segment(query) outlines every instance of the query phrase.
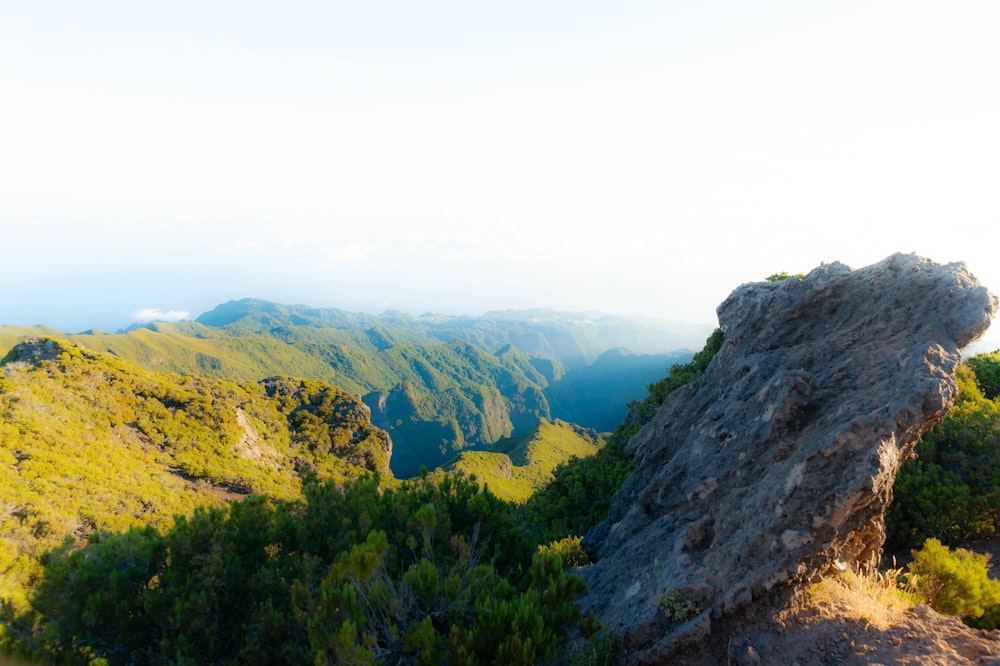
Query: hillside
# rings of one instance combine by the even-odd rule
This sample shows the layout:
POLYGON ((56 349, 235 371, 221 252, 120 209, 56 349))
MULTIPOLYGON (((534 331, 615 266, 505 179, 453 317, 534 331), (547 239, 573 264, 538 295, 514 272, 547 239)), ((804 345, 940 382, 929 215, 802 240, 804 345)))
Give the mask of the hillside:
MULTIPOLYGON (((488 313, 481 317, 413 316, 391 311, 378 316, 247 299, 220 305, 191 322, 149 324, 116 334, 94 331, 66 337, 95 351, 108 352, 150 371, 205 375, 244 382, 284 374, 330 383, 363 398, 377 425, 390 433, 396 447, 391 466, 397 477, 413 477, 423 464, 433 469, 464 449, 489 447, 502 439, 524 434, 541 419, 556 418, 604 431, 613 429, 625 414, 628 402, 642 397, 645 386, 672 364, 690 357, 686 352, 635 354, 622 347, 669 349, 694 328, 585 313, 560 313, 546 310, 488 313)), ((4 327, 0 329, 0 352, 27 336, 53 333, 49 329, 4 327)))
POLYGON ((37 573, 39 555, 70 537, 79 544, 92 534, 106 530, 121 531, 137 525, 170 526, 175 514, 189 514, 196 506, 215 505, 255 493, 289 499, 300 497, 305 475, 342 480, 375 470, 389 480, 390 438, 370 423, 367 408, 355 397, 329 385, 280 377, 244 384, 206 377, 147 372, 112 356, 53 339, 36 339, 16 346, 3 358, 0 384, 0 512, 0 596, 20 599, 26 585, 37 573))
POLYGON ((538 490, 553 480, 553 472, 557 467, 573 458, 582 458, 594 455, 607 440, 607 436, 558 420, 542 420, 529 432, 515 438, 502 440, 489 450, 473 450, 460 452, 458 458, 444 465, 437 474, 449 473, 465 477, 473 476, 484 483, 498 498, 516 502, 524 502, 538 490))
MULTIPOLYGON (((467 480, 439 474, 380 493, 372 479, 350 480, 351 475, 381 466, 386 448, 349 449, 357 441, 388 442, 358 426, 351 434, 336 426, 338 413, 365 416, 364 406, 333 388, 309 381, 277 378, 239 384, 210 377, 147 371, 115 356, 56 341, 38 341, 16 347, 6 359, 1 396, 19 434, 47 401, 60 404, 33 429, 45 448, 72 456, 40 475, 59 481, 79 460, 95 471, 83 479, 91 494, 76 490, 69 501, 57 486, 44 488, 43 517, 6 520, 3 542, 15 545, 4 571, 4 595, 15 604, 1 611, 0 647, 49 661, 55 653, 75 664, 101 655, 111 663, 125 663, 139 655, 236 663, 259 661, 297 663, 321 653, 337 659, 368 658, 385 646, 366 646, 364 636, 345 634, 343 613, 323 610, 319 598, 341 599, 357 627, 373 612, 392 623, 396 653, 420 651, 422 662, 433 663, 453 649, 486 662, 531 663, 554 651, 581 619, 574 597, 582 591, 580 579, 565 572, 564 547, 556 544, 540 553, 515 506, 503 504, 467 480), (362 583, 362 594, 378 594, 359 616, 341 582, 372 556, 384 563, 386 573, 362 583), (445 648, 420 608, 440 608, 440 624, 451 638, 445 648), (331 480, 346 478, 345 483, 302 486, 301 476, 325 469, 331 480), (246 459, 263 469, 261 480, 247 467, 239 478, 218 474, 246 459), (64 447, 76 429, 95 430, 82 451, 64 447), (66 541, 62 540, 79 513, 97 518, 66 541), (388 603, 383 585, 420 605, 388 603), (20 394, 41 395, 28 403, 28 414, 19 413, 20 394), (246 502, 234 502, 250 490, 268 493, 246 502), (33 587, 30 610, 20 613, 29 585, 33 587), (135 490, 116 485, 118 479, 134 479, 135 490), (176 502, 159 502, 159 486, 176 502), (217 415, 207 429, 199 421, 210 413, 217 415), (152 506, 133 509, 128 504, 141 499, 152 506), (112 483, 105 480, 109 463, 116 470, 112 483), (131 439, 115 436, 134 429, 140 434, 131 439), (522 634, 526 622, 542 633, 522 634), (126 461, 137 445, 137 465, 126 461), (249 422, 257 437, 244 437, 249 422)), ((518 480, 538 486, 560 461, 593 453, 604 440, 593 432, 562 422, 535 422, 527 436, 502 441, 502 455, 519 469, 518 480)), ((497 386, 509 384, 516 367, 545 378, 525 354, 509 346, 492 356, 465 341, 438 346, 467 359, 466 373, 492 367, 497 386)), ((442 387, 453 377, 424 366, 426 380, 442 387)), ((21 466, 11 496, 26 496, 21 466)))

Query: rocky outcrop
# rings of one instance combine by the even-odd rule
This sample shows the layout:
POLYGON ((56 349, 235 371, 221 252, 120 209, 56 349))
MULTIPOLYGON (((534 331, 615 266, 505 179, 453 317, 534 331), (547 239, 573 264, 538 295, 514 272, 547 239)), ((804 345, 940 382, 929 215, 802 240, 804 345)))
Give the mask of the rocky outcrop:
POLYGON ((635 468, 613 501, 609 516, 586 539, 598 560, 583 572, 591 591, 585 603, 620 640, 632 663, 663 663, 679 647, 707 636, 720 619, 787 583, 807 580, 832 568, 874 565, 884 540, 883 518, 898 467, 912 452, 921 435, 943 417, 955 398, 954 368, 961 361, 961 349, 987 330, 998 302, 961 264, 939 265, 914 255, 897 255, 857 271, 838 263, 819 266, 804 278, 742 285, 717 308, 726 341, 700 380, 673 392, 650 423, 627 444, 635 468))

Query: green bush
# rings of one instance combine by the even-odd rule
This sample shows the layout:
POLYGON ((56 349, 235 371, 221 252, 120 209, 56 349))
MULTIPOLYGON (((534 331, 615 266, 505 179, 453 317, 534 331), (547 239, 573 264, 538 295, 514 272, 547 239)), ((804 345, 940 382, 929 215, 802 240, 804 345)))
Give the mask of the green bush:
MULTIPOLYGON (((579 556, 578 542, 572 540, 534 549, 517 523, 514 507, 499 501, 472 481, 449 477, 436 482, 429 477, 386 490, 376 474, 338 485, 330 481, 307 486, 304 501, 275 501, 259 495, 227 507, 199 509, 162 534, 151 527, 135 528, 122 534, 97 533, 79 550, 69 542, 45 556, 43 577, 31 600, 32 608, 16 621, 35 628, 32 636, 14 640, 13 651, 72 665, 100 658, 111 664, 146 663, 420 663, 534 664, 550 659, 583 619, 576 598, 586 589, 582 578, 568 571, 569 561, 579 556)), ((589 635, 595 629, 588 620, 581 629, 589 635)))
POLYGON ((894 487, 894 499, 886 514, 887 544, 890 549, 914 548, 932 536, 953 544, 973 537, 994 535, 1000 527, 1000 400, 986 398, 977 382, 977 375, 967 365, 959 365, 956 374, 959 392, 953 408, 940 424, 927 433, 916 448, 917 458, 904 463, 898 472, 894 487))
POLYGON ((920 551, 913 551, 914 560, 908 565, 908 583, 922 600, 941 613, 961 616, 965 619, 972 620, 982 617, 987 609, 1000 604, 1000 582, 988 577, 988 555, 982 555, 960 548, 952 551, 935 538, 927 539, 920 551))

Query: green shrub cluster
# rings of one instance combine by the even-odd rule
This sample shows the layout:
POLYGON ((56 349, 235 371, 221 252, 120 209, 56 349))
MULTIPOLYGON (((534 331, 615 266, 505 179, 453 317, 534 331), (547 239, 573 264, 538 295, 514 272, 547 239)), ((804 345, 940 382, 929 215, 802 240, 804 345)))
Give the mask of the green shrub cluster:
POLYGON ((957 368, 956 377, 959 391, 954 407, 940 424, 927 433, 916 449, 918 457, 903 464, 896 478, 893 501, 886 513, 887 546, 892 549, 923 547, 912 551, 914 559, 908 566, 908 584, 919 598, 940 612, 960 616, 967 624, 984 629, 1000 628, 1000 583, 988 577, 989 557, 963 548, 950 549, 942 543, 974 543, 976 539, 996 535, 1000 526, 1000 400, 996 391, 1000 368, 1000 352, 976 355, 957 368))
POLYGON ((33 598, 32 610, 8 625, 33 628, 18 641, 8 632, 9 646, 25 656, 85 664, 98 657, 109 664, 150 663, 204 663, 235 664, 315 663, 532 664, 548 659, 582 619, 575 597, 585 588, 582 579, 566 571, 574 544, 559 544, 537 551, 522 534, 509 507, 471 481, 448 477, 436 483, 426 478, 385 490, 377 476, 367 476, 338 486, 331 482, 308 485, 303 502, 274 501, 258 496, 226 507, 202 508, 164 532, 143 526, 118 534, 98 532, 82 550, 66 545, 49 553, 44 560, 44 577, 33 598))
POLYGON ((980 357, 973 357, 968 363, 959 366, 956 373, 959 391, 954 407, 941 423, 926 434, 916 448, 917 458, 906 462, 901 466, 894 485, 894 499, 886 514, 887 544, 892 550, 920 546, 927 538, 934 537, 948 543, 961 543, 973 538, 996 534, 1000 525, 1000 399, 986 397, 973 367, 987 372, 994 367, 980 357))
POLYGON ((267 396, 275 402, 278 411, 287 421, 290 428, 291 446, 301 455, 307 456, 312 467, 325 472, 324 476, 337 476, 336 463, 343 461, 362 469, 389 475, 390 438, 388 434, 370 424, 368 407, 338 387, 310 380, 275 377, 259 382, 267 396))
POLYGON ((994 400, 1000 397, 1000 349, 991 353, 984 353, 973 356, 967 361, 967 365, 972 369, 976 376, 976 382, 985 397, 990 400, 994 400))
POLYGON ((932 538, 926 541, 921 549, 913 551, 913 560, 908 566, 907 584, 920 599, 941 613, 960 616, 969 624, 983 628, 997 628, 1000 617, 1000 581, 991 579, 988 574, 989 556, 958 548, 953 551, 936 539, 932 538))

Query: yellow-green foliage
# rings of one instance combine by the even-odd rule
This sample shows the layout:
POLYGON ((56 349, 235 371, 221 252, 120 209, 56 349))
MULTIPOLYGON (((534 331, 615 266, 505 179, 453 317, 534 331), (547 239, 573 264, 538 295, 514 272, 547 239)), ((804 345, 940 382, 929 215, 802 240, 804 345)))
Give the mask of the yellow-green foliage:
POLYGON ((66 342, 43 340, 13 349, 0 370, 0 597, 20 604, 37 573, 40 554, 69 538, 79 544, 96 531, 122 531, 141 524, 167 529, 176 514, 188 514, 195 506, 214 505, 255 492, 288 499, 301 496, 301 472, 307 471, 340 481, 368 470, 388 473, 383 446, 388 438, 367 422, 367 410, 358 399, 334 388, 313 383, 310 388, 325 395, 313 404, 297 393, 282 402, 270 395, 262 383, 239 384, 205 377, 150 373, 112 356, 92 352, 66 342), (307 420, 322 422, 338 443, 317 450, 299 425, 307 420))
POLYGON ((988 564, 989 556, 958 548, 953 551, 936 539, 930 538, 919 551, 913 551, 914 560, 908 565, 909 582, 919 596, 934 609, 942 613, 961 616, 970 619, 980 618, 988 608, 1000 605, 1000 582, 988 577, 988 564))
POLYGON ((164 372, 194 373, 241 381, 255 381, 272 375, 287 374, 329 382, 336 380, 336 374, 329 364, 301 349, 274 338, 259 337, 246 338, 221 335, 217 330, 196 324, 188 324, 182 328, 168 324, 156 324, 155 329, 141 328, 122 334, 97 334, 68 336, 71 340, 91 349, 109 351, 146 369, 164 372))
POLYGON ((605 442, 607 436, 559 420, 551 421, 542 419, 535 429, 523 436, 499 442, 491 451, 465 451, 453 462, 445 466, 444 470, 464 476, 474 476, 485 484, 499 498, 517 502, 524 502, 537 490, 552 481, 555 468, 573 458, 581 458, 594 455, 605 442))

